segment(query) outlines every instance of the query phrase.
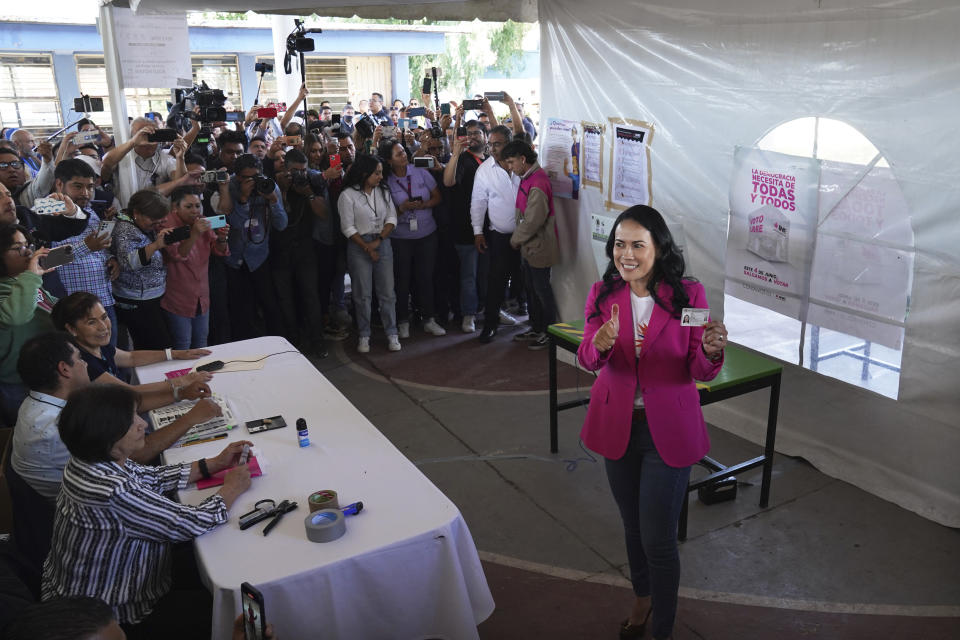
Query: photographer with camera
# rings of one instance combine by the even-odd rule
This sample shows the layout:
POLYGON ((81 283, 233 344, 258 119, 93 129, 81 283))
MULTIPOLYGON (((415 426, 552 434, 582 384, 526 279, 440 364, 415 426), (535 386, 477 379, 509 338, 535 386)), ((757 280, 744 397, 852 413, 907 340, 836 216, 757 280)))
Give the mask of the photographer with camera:
MULTIPOLYGON (((124 190, 121 187, 126 179, 123 172, 115 172, 115 169, 129 152, 134 150, 135 184, 131 185, 128 193, 133 193, 149 187, 172 189, 177 185, 168 185, 176 169, 176 159, 158 142, 150 142, 149 137, 157 131, 156 124, 150 119, 144 117, 134 118, 131 124, 130 137, 127 141, 117 146, 104 157, 101 166, 101 179, 105 182, 113 180, 115 193, 122 194, 124 190)), ((174 140, 183 138, 177 134, 174 140)), ((125 206, 126 202, 120 202, 125 206)))
POLYGON ((239 340, 257 337, 265 333, 259 329, 258 307, 262 312, 271 335, 282 335, 283 331, 268 265, 270 227, 279 232, 287 227, 288 217, 280 197, 280 190, 273 180, 264 176, 261 162, 252 154, 244 154, 237 159, 235 165, 236 172, 230 182, 230 194, 234 207, 227 217, 230 228, 228 239, 230 254, 224 259, 227 265, 228 300, 230 309, 231 339, 239 340))
MULTIPOLYGON (((470 208, 475 177, 480 166, 486 159, 487 140, 485 127, 476 120, 471 120, 459 133, 453 145, 451 158, 444 171, 444 185, 448 188, 450 196, 450 211, 454 243, 459 258, 460 302, 462 317, 462 331, 469 334, 475 331, 475 318, 479 305, 477 278, 478 251, 476 246, 470 214, 470 208)), ((463 112, 462 107, 457 108, 457 120, 458 124, 463 112)))
POLYGON ((283 198, 289 221, 286 229, 272 234, 270 267, 276 292, 288 339, 303 351, 311 351, 322 359, 325 355, 323 316, 318 292, 321 288, 318 279, 321 272, 321 260, 325 263, 327 273, 332 277, 332 260, 335 260, 333 216, 328 205, 326 183, 320 171, 308 169, 306 156, 297 149, 291 149, 284 156, 284 169, 276 174, 277 183, 283 198), (307 334, 301 338, 297 299, 304 313, 307 334))

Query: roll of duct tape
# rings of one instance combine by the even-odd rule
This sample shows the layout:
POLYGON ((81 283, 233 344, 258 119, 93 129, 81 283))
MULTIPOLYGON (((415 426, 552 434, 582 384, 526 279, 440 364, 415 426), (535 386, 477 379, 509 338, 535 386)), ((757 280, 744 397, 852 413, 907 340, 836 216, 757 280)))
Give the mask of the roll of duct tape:
POLYGON ((323 509, 339 509, 338 496, 335 490, 321 490, 310 495, 308 499, 309 508, 312 513, 323 509))
POLYGON ((329 542, 337 539, 346 533, 345 517, 339 509, 324 509, 309 514, 305 519, 306 534, 308 539, 313 542, 329 542))

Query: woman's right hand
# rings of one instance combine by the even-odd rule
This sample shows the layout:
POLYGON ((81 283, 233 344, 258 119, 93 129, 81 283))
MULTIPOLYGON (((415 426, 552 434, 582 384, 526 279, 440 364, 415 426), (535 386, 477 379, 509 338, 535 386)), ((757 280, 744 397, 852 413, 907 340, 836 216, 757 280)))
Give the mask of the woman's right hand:
POLYGON ((615 343, 619 334, 619 308, 618 304, 613 304, 611 308, 611 318, 600 327, 593 337, 593 346, 600 352, 605 352, 611 349, 615 343))
POLYGON ((251 485, 251 478, 249 466, 245 463, 228 470, 224 476, 223 491, 228 492, 235 498, 247 490, 251 485))
POLYGON ((55 269, 56 268, 46 269, 42 268, 39 263, 40 259, 49 254, 50 249, 42 248, 34 251, 28 264, 27 270, 37 275, 41 276, 46 273, 55 269))

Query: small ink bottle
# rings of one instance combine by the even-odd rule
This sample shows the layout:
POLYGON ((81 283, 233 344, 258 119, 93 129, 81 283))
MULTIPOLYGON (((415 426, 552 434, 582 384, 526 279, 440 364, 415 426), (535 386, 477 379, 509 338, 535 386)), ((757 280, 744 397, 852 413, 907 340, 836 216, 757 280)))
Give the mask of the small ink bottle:
POLYGON ((303 418, 298 418, 296 422, 298 439, 300 447, 306 447, 310 445, 308 430, 306 422, 303 418))

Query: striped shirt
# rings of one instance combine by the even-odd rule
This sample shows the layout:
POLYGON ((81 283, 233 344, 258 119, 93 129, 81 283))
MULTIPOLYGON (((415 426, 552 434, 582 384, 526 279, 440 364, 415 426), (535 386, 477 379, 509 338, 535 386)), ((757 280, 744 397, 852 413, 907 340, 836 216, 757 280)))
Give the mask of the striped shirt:
POLYGON ((87 463, 72 457, 63 472, 62 489, 57 501, 51 549, 43 567, 42 600, 80 595, 100 598, 112 606, 120 623, 135 624, 147 616, 158 601, 171 587, 171 542, 189 541, 228 520, 226 505, 219 495, 211 496, 196 506, 183 505, 165 497, 162 493, 187 486, 190 465, 145 466, 126 460, 124 467, 115 462, 87 463))

